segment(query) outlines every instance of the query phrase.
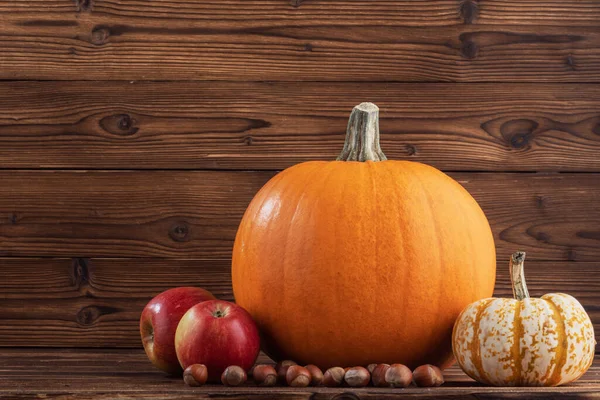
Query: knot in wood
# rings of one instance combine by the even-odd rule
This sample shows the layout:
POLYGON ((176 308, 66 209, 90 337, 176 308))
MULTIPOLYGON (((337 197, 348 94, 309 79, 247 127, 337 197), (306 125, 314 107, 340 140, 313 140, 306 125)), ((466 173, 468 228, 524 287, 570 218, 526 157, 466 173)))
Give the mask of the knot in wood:
POLYGON ((87 11, 91 11, 93 6, 93 0, 75 0, 76 10, 78 12, 87 11))
POLYGON ((413 156, 417 154, 417 147, 413 145, 409 144, 407 145, 406 146, 406 151, 408 155, 409 156, 413 156))
POLYGON ((536 207, 541 209, 545 207, 547 202, 547 198, 545 196, 541 195, 536 195, 535 198, 536 207))
POLYGON ((244 142, 246 145, 251 146, 253 144, 253 140, 252 136, 247 136, 246 138, 245 136, 244 142))
POLYGON ((596 240, 600 240, 600 231, 577 231, 576 236, 580 238, 587 239, 596 240))
POLYGON ((538 232, 535 237, 536 239, 537 240, 544 243, 549 243, 550 241, 550 235, 544 232, 538 232))
POLYGON ((9 216, 9 219, 10 223, 14 225, 17 224, 18 220, 17 214, 13 213, 9 216))
POLYGON ((79 311, 76 316, 77 321, 80 325, 87 326, 91 325, 98 319, 101 314, 100 310, 95 306, 86 306, 79 311))
POLYGON ((101 45, 106 43, 109 36, 110 36, 110 32, 108 28, 104 27, 97 27, 92 31, 91 36, 91 42, 96 45, 101 45))
POLYGON ((473 59, 477 57, 479 49, 478 45, 473 41, 471 39, 467 39, 467 40, 462 41, 461 49, 461 53, 463 57, 469 59, 473 59))
POLYGON ((71 279, 74 286, 78 288, 89 280, 88 260, 81 258, 76 258, 72 260, 71 279))
POLYGON ((575 63, 573 58, 571 54, 570 54, 566 57, 565 61, 567 66, 573 70, 577 69, 575 67, 575 63))
POLYGON ((124 115, 120 115, 118 120, 117 127, 122 130, 125 131, 129 131, 133 125, 133 121, 131 117, 127 114, 122 114, 124 115))
POLYGON ((184 242, 189 240, 190 229, 187 223, 183 222, 179 222, 172 226, 169 232, 169 235, 173 241, 180 242, 184 242))
POLYGON ((596 123, 592 129, 592 132, 598 135, 600 135, 600 121, 597 123, 596 123))
POLYGON ((529 134, 525 133, 518 133, 513 136, 510 140, 510 146, 516 149, 521 149, 527 146, 529 142, 529 134))
POLYGON ((461 18, 463 19, 465 24, 471 24, 477 19, 479 14, 479 10, 477 2, 470 0, 465 0, 460 6, 459 10, 461 18))
POLYGON ((290 5, 292 5, 294 7, 299 7, 304 0, 290 0, 290 5))
POLYGON ((536 121, 528 119, 516 119, 504 122, 500 128, 500 133, 508 142, 511 147, 517 149, 522 149, 528 146, 536 131, 539 125, 536 121))
POLYGON ((122 311, 120 309, 108 306, 99 306, 91 305, 83 308, 76 314, 76 319, 79 324, 83 326, 88 326, 94 324, 101 316, 109 314, 116 313, 122 311))
POLYGON ((114 115, 106 116, 99 121, 99 125, 106 131, 112 134, 121 136, 128 135, 132 135, 138 132, 139 128, 135 126, 138 121, 128 114, 116 114, 114 115))

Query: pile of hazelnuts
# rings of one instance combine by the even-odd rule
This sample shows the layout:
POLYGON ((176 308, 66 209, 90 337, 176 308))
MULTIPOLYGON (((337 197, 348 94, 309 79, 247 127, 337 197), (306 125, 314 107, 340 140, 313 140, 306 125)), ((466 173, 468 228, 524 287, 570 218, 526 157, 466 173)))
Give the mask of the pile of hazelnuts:
MULTIPOLYGON (((320 386, 331 387, 347 386, 356 388, 365 387, 371 384, 376 387, 385 387, 406 388, 413 383, 419 387, 433 387, 442 385, 444 381, 443 374, 438 367, 428 364, 420 366, 412 372, 407 366, 400 364, 371 364, 366 368, 361 366, 348 368, 334 367, 327 369, 324 374, 316 365, 299 366, 293 361, 288 360, 277 363, 277 365, 257 364, 248 373, 256 385, 266 387, 276 386, 277 384, 295 387, 320 386)), ((188 367, 184 372, 184 382, 190 386, 201 386, 206 383, 208 374, 206 366, 201 364, 195 364, 188 367)), ((249 379, 246 373, 240 366, 228 366, 221 376, 221 382, 227 386, 241 386, 249 379)))

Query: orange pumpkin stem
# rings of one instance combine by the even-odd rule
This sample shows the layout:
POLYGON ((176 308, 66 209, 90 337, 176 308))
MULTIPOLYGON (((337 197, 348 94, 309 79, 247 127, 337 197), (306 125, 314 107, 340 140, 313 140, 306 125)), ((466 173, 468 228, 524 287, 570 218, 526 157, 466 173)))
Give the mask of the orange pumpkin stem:
POLYGON ((524 263, 526 252, 518 251, 512 254, 509 266, 512 284, 513 294, 515 298, 519 301, 530 297, 528 291, 526 284, 524 272, 524 263))
POLYGON ((358 105, 353 109, 349 119, 344 147, 337 161, 358 161, 362 162, 369 161, 383 161, 388 159, 380 148, 379 119, 379 109, 375 104, 366 102, 358 105))

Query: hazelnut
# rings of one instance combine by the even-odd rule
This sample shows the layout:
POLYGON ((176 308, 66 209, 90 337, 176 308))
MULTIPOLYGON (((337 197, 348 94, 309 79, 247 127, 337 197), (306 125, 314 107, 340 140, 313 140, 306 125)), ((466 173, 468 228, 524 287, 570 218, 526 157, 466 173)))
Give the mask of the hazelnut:
POLYGON ((293 365, 288 367, 286 375, 286 381, 289 386, 296 387, 306 387, 310 385, 311 379, 311 375, 308 369, 298 365, 293 365))
POLYGON ((200 386, 204 385, 207 381, 208 375, 207 367, 202 364, 192 364, 185 369, 183 373, 183 379, 186 384, 193 387, 200 386))
POLYGON ((277 372, 278 381, 281 383, 286 383, 286 374, 289 367, 293 365, 297 365, 297 363, 293 361, 289 360, 285 360, 277 363, 275 368, 277 372))
POLYGON ((385 376, 391 365, 383 363, 385 364, 378 364, 374 369, 372 373, 372 382, 375 387, 389 387, 390 385, 386 380, 385 376))
POLYGON ((277 374, 275 368, 271 365, 256 365, 253 369, 253 378, 255 383, 260 386, 274 386, 277 382, 277 374))
POLYGON ((332 367, 327 370, 324 374, 323 381, 323 385, 329 387, 336 387, 341 385, 344 379, 345 373, 344 369, 340 367, 332 367))
POLYGON ((367 365, 367 370, 372 374, 375 368, 378 364, 374 363, 367 365))
POLYGON ((408 387, 412 383, 413 375, 410 369, 406 366, 402 364, 392 364, 385 373, 385 379, 386 383, 394 387, 400 388, 404 388, 408 387))
POLYGON ((368 385, 370 381, 371 377, 369 372, 366 368, 359 366, 353 367, 348 369, 345 373, 344 378, 345 382, 351 387, 364 387, 368 385))
POLYGON ((422 365, 416 368, 413 373, 413 379, 416 385, 420 387, 434 387, 442 385, 444 382, 442 371, 437 367, 429 364, 425 364, 427 365, 422 365))
POLYGON ((242 368, 238 366, 229 366, 224 371, 221 376, 221 382, 226 386, 238 386, 246 382, 247 378, 246 372, 242 368))
POLYGON ((320 368, 319 368, 315 365, 310 364, 305 366, 305 368, 309 371, 311 376, 311 380, 310 384, 313 386, 318 386, 322 383, 323 379, 324 378, 323 373, 320 368))

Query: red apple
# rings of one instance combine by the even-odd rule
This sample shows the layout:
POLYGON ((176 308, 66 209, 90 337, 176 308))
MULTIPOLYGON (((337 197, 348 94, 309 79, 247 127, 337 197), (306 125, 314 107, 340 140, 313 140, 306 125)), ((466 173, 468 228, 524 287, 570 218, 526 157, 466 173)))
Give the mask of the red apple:
POLYGON ((175 333, 179 322, 184 314, 193 306, 201 302, 216 299, 211 293, 203 289, 194 287, 180 287, 167 290, 154 297, 145 307, 140 317, 140 332, 144 348, 148 357, 155 366, 162 370, 171 374, 180 374, 182 370, 175 351, 175 333))
POLYGON ((182 367, 186 368, 192 364, 205 364, 208 370, 208 381, 213 382, 219 382, 222 373, 228 366, 235 365, 247 371, 252 367, 259 353, 260 347, 259 333, 255 323, 249 313, 241 307, 233 303, 219 300, 211 300, 196 305, 190 308, 182 318, 177 329, 175 339, 175 345, 177 356, 182 367))

